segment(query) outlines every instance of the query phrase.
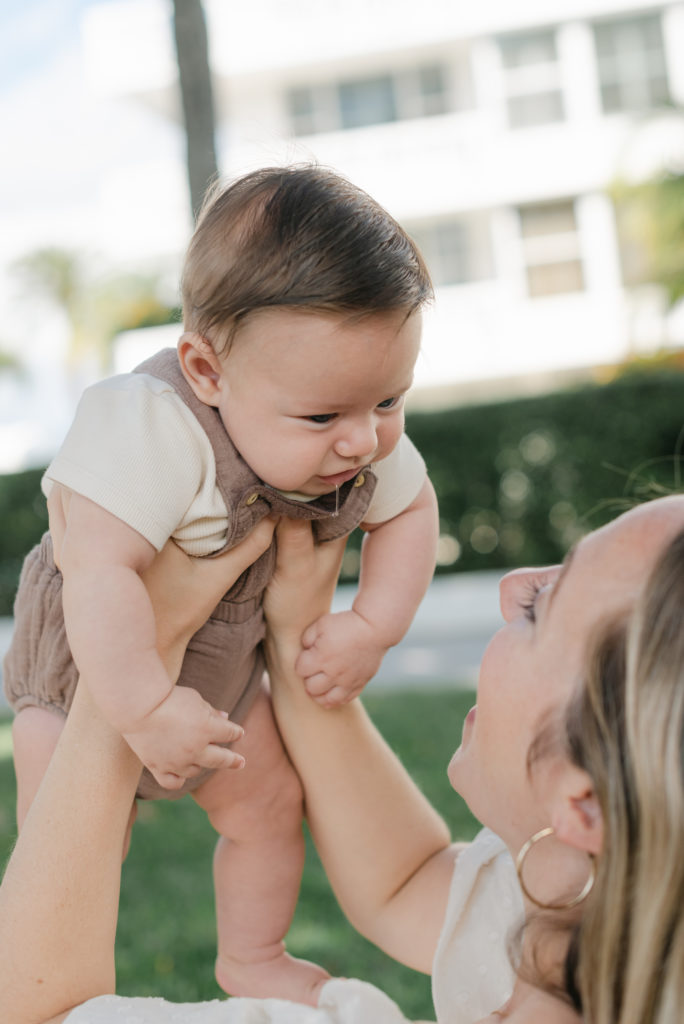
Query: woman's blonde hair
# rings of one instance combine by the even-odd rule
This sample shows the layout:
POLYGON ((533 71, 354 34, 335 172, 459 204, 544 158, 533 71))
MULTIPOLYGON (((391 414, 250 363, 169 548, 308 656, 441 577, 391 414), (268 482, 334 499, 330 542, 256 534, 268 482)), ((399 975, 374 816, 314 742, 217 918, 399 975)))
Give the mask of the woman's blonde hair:
POLYGON ((580 993, 584 1017, 591 1024, 674 1024, 684 1018, 684 627, 684 531, 667 547, 654 570, 638 606, 628 622, 612 626, 597 645, 586 684, 572 706, 567 724, 570 755, 592 777, 603 816, 604 838, 595 883, 570 952, 577 965, 572 972, 580 993))

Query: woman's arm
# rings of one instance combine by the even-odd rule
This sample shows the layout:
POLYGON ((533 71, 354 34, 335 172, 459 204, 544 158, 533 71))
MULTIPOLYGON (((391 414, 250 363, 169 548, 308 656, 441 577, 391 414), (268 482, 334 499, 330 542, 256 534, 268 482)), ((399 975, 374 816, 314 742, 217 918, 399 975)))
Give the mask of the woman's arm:
POLYGON ((446 827, 374 727, 358 700, 338 709, 324 710, 305 693, 302 681, 294 671, 302 630, 329 607, 343 546, 334 542, 314 547, 309 523, 284 520, 278 527, 278 570, 267 594, 266 610, 269 627, 266 648, 276 717, 287 748, 304 787, 307 816, 319 854, 339 902, 355 927, 394 958, 429 973, 444 915, 455 854, 446 827))
MULTIPOLYGON (((98 711, 82 679, 54 756, 23 826, 0 889, 0 1001, 3 1019, 14 1024, 58 1024, 74 1006, 115 989, 114 944, 118 904, 123 840, 140 772, 140 762, 98 711)), ((146 580, 157 615, 161 608, 165 628, 160 633, 160 653, 170 674, 176 676, 188 638, 202 623, 231 584, 269 545, 274 524, 264 522, 240 546, 218 559, 204 561, 199 567, 171 545, 152 567, 146 580)))
POLYGON ((14 1024, 37 1024, 47 1019, 62 1020, 65 1011, 94 996, 115 991, 114 944, 118 904, 123 839, 140 773, 140 761, 96 709, 85 686, 79 684, 62 736, 24 824, 0 888, 0 988, 6 1019, 14 1024))

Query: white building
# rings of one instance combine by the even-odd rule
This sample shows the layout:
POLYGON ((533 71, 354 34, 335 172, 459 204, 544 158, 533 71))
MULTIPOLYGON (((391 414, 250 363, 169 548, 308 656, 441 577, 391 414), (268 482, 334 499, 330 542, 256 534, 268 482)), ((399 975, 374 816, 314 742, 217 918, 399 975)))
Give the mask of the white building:
MULTIPOLYGON (((222 172, 231 176, 256 165, 314 158, 343 172, 382 202, 420 242, 437 285, 437 302, 428 319, 417 385, 475 394, 498 378, 522 377, 534 386, 548 374, 618 361, 632 350, 684 341, 674 318, 663 318, 661 297, 652 289, 626 290, 612 204, 606 190, 618 175, 647 176, 669 161, 684 167, 684 121, 670 109, 684 103, 684 4, 641 0, 481 0, 476 4, 437 0, 256 0, 244 5, 205 0, 215 77, 222 172)), ((86 50, 98 87, 111 98, 134 99, 179 121, 168 6, 161 0, 120 0, 91 8, 86 25, 86 50)), ((149 252, 182 248, 188 228, 181 152, 173 166, 141 165, 108 182, 110 200, 134 186, 146 200, 134 210, 138 229, 144 230, 149 252)), ((131 227, 112 217, 112 251, 120 232, 130 245, 131 227)))
MULTIPOLYGON (((437 287, 437 300, 428 317, 412 402, 426 404, 536 389, 663 344, 684 345, 684 306, 667 317, 657 288, 627 288, 609 188, 617 176, 646 177, 664 166, 684 169, 684 0, 478 0, 253 0, 245 4, 205 0, 219 119, 218 136, 222 172, 230 177, 254 166, 314 159, 338 169, 379 199, 421 243, 437 287)), ((44 160, 46 128, 12 147, 12 156, 26 154, 4 194, 19 196, 21 182, 29 186, 30 204, 5 203, 0 253, 4 263, 19 251, 54 245, 92 251, 94 268, 161 269, 174 286, 191 229, 169 0, 102 0, 83 14, 81 55, 86 71, 80 103, 56 105, 52 139, 64 136, 77 160, 74 169, 55 167, 68 187, 59 204, 48 205, 44 160)), ((64 324, 36 303, 31 325, 11 332, 29 371, 20 382, 0 378, 0 471, 46 460, 69 425, 77 390, 58 362, 65 343, 64 324)), ((175 342, 175 328, 161 339, 154 331, 121 338, 114 369, 129 369, 151 348, 175 342)), ((84 370, 82 385, 98 371, 84 370)))

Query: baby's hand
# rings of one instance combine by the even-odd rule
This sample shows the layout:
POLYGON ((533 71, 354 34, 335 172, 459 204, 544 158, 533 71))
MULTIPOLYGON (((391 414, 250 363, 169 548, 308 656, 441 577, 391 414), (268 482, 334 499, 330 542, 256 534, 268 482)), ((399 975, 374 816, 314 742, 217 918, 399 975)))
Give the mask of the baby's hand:
POLYGON ((243 729, 228 719, 227 713, 218 711, 205 701, 195 689, 176 685, 168 696, 133 729, 123 734, 125 740, 162 787, 172 790, 181 788, 186 779, 194 777, 203 769, 240 768, 244 765, 244 757, 220 745, 237 741, 243 734, 243 729))
POLYGON ((310 625, 301 638, 303 649, 296 663, 296 670, 303 679, 308 694, 324 707, 333 707, 347 703, 359 694, 378 669, 387 648, 379 640, 375 629, 369 622, 355 612, 351 610, 334 614, 326 614, 310 625))

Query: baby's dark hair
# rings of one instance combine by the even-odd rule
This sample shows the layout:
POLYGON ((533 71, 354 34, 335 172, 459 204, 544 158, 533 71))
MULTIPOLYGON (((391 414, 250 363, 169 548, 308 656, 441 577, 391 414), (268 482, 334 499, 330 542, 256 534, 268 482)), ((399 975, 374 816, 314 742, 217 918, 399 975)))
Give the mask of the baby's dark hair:
POLYGON ((228 185, 219 183, 208 193, 187 252, 182 278, 184 327, 207 338, 219 353, 228 348, 240 324, 253 312, 275 307, 358 316, 395 311, 415 312, 433 297, 429 273, 415 244, 397 222, 366 193, 336 173, 316 165, 263 168, 247 174, 228 185))

